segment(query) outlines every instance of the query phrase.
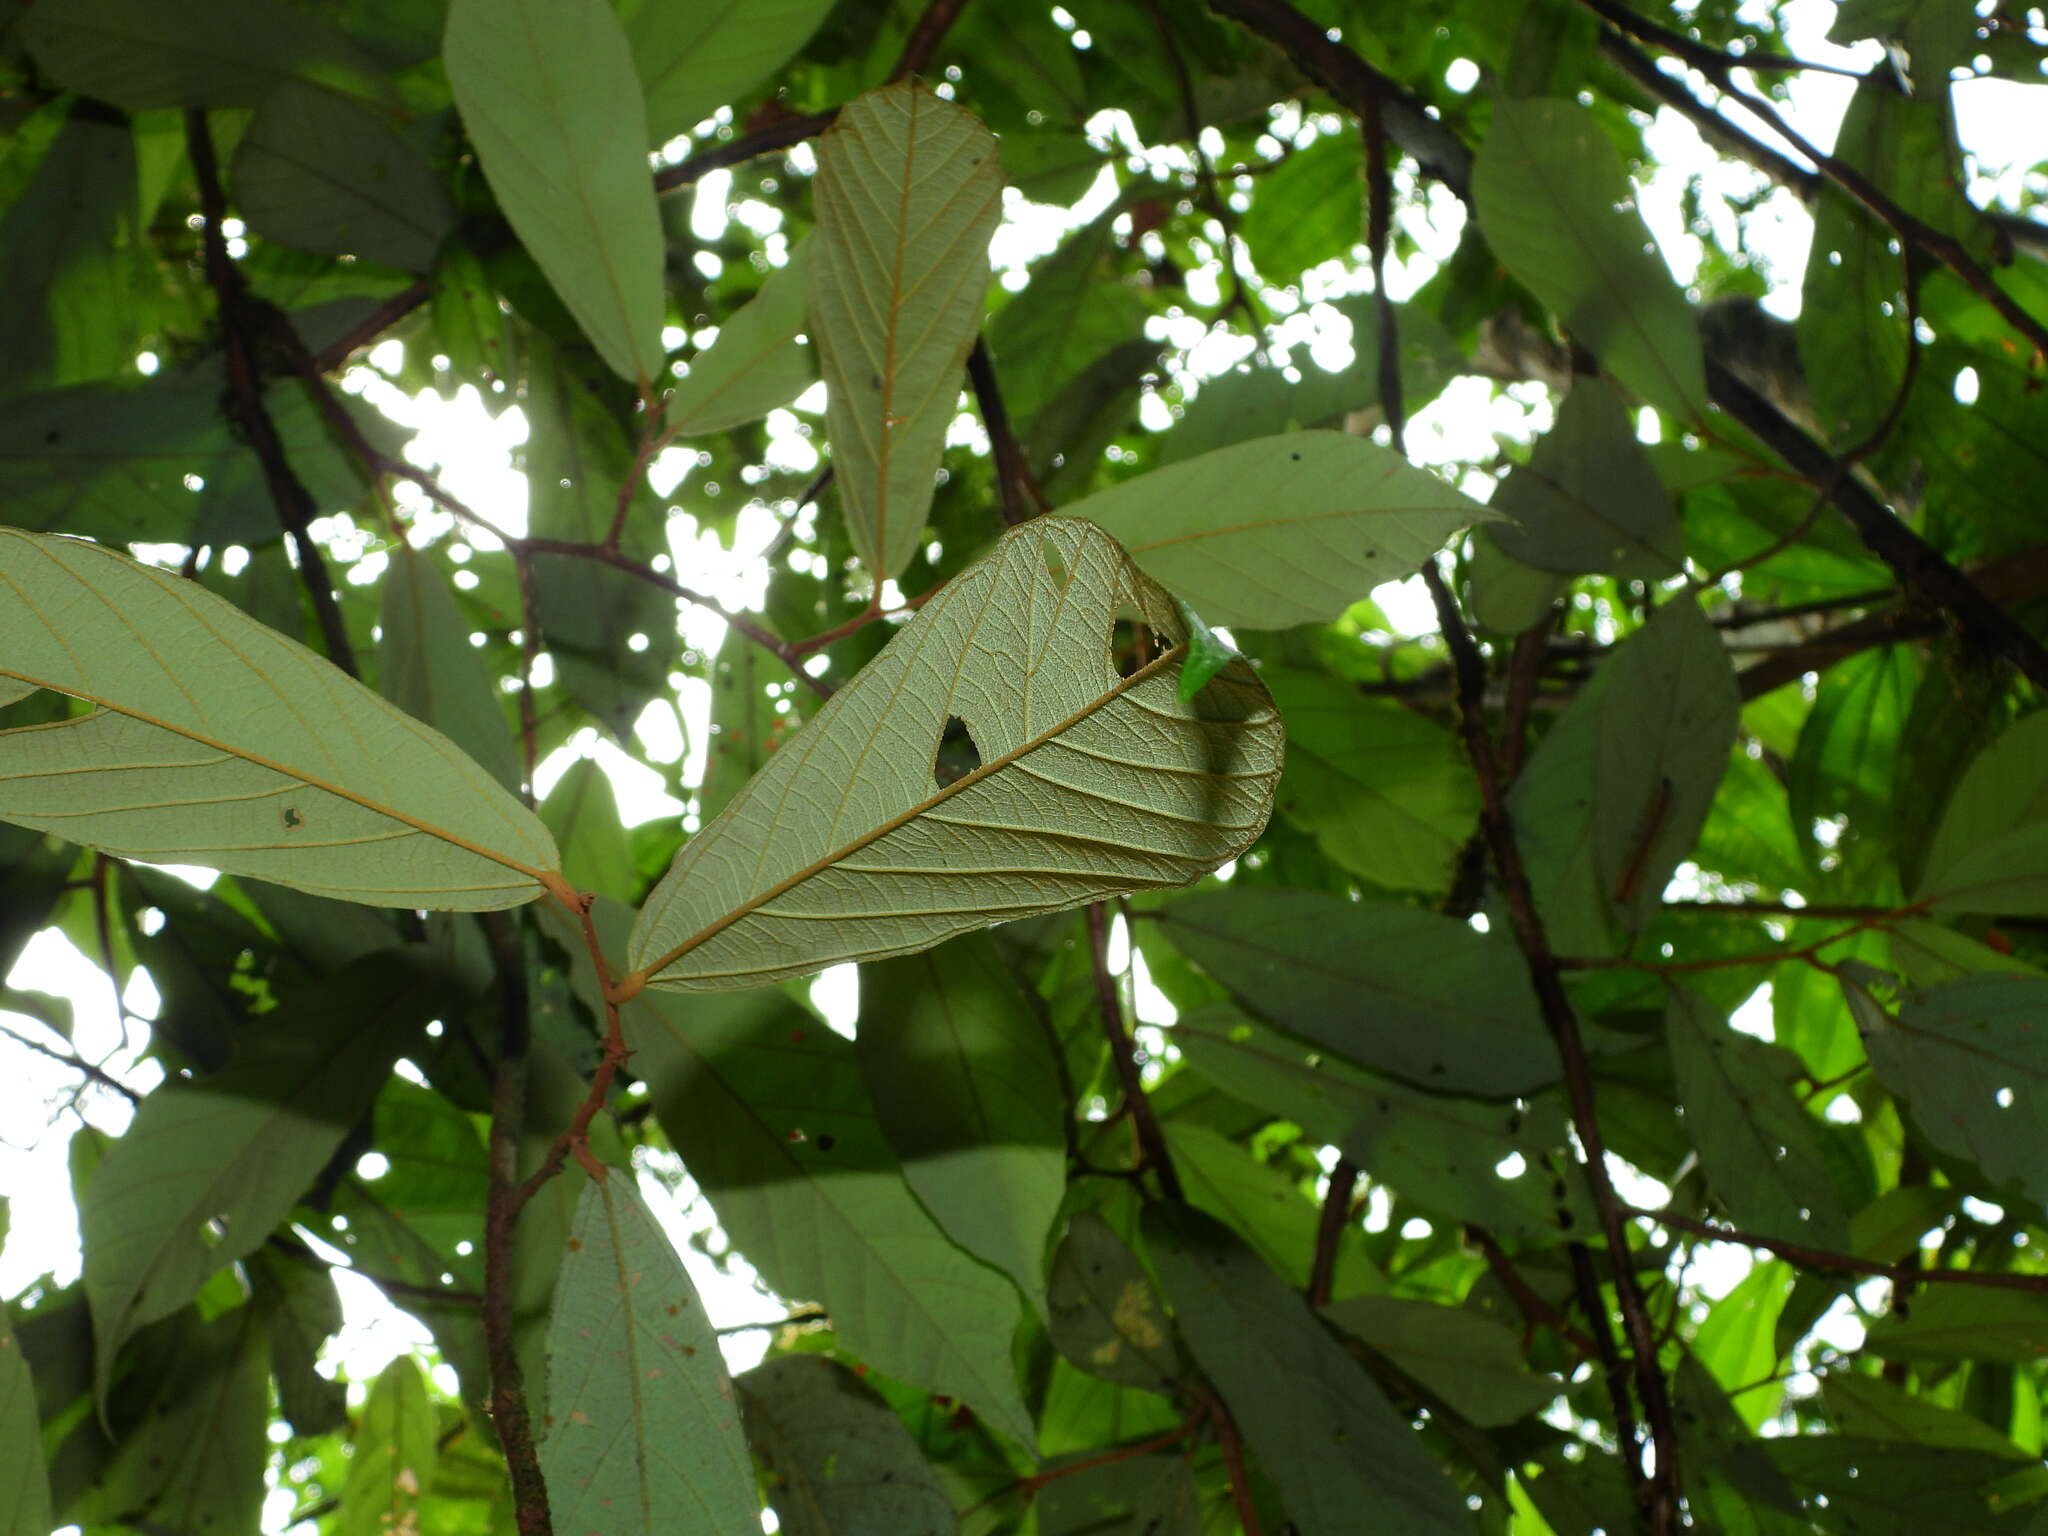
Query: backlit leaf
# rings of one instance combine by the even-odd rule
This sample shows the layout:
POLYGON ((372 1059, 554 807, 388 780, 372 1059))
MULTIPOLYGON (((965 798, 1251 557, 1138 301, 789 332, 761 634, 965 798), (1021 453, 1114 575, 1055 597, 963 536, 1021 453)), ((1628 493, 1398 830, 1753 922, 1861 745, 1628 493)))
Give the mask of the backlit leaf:
POLYGON ((1264 825, 1278 768, 1279 721, 1250 668, 1234 662, 1185 707, 1175 697, 1183 630, 1171 600, 1094 527, 1044 517, 1016 529, 921 609, 876 659, 779 750, 716 821, 692 838, 638 916, 628 962, 654 986, 696 990, 742 987, 816 971, 831 963, 909 953, 988 923, 1070 908, 1118 892, 1184 884, 1244 849, 1264 825), (1128 612, 1148 625, 1160 653, 1123 678, 1108 647, 1114 622, 1128 612), (964 723, 981 766, 942 785, 933 764, 950 718, 964 723))
POLYGON ((1086 1210, 1073 1218, 1056 1252, 1051 1273, 1049 1331, 1055 1345, 1073 1364, 1104 1379, 1157 1392, 1169 1392, 1181 1371, 1170 1323, 1143 1264, 1098 1214, 1086 1210))
POLYGON ((1941 1285, 1913 1298, 1908 1313, 1894 1312, 1871 1327, 1864 1346, 1872 1353, 1889 1360, 1944 1362, 1965 1359, 2030 1363, 2048 1356, 2048 1296, 2026 1291, 1941 1285))
POLYGON ((651 146, 685 133, 720 106, 737 103, 794 54, 798 53, 832 7, 831 0, 700 0, 686 5, 660 0, 628 0, 621 13, 644 90, 651 146))
POLYGON ((381 584, 379 684, 385 698, 443 733, 509 790, 516 791, 522 777, 515 744, 499 701, 500 691, 479 650, 469 643, 470 630, 432 558, 400 544, 381 584))
POLYGON ((1930 845, 1918 895, 1936 898, 1942 910, 2048 915, 2048 713, 2038 713, 2016 722, 1975 757, 1954 787, 1930 845))
POLYGON ((1521 1343, 1509 1328, 1472 1310, 1402 1297, 1371 1295, 1344 1299, 1322 1309, 1323 1315, 1353 1337, 1375 1349, 1473 1423, 1483 1426, 1506 1425, 1526 1416, 1553 1400, 1565 1387, 1558 1378, 1530 1371, 1524 1363, 1521 1343))
POLYGON ((337 1536, 384 1536, 419 1528, 422 1495, 431 1483, 437 1454, 436 1414, 419 1366, 411 1356, 402 1354, 392 1361, 371 1385, 356 1432, 336 1525, 337 1536))
POLYGON ((556 1289, 548 1337, 549 1415, 553 1425, 541 1452, 554 1520, 562 1530, 603 1530, 609 1536, 657 1536, 657 1532, 739 1532, 758 1522, 758 1505, 734 1392, 704 1308, 676 1252, 627 1173, 585 1182, 556 1289))
POLYGON ((827 392, 827 430, 855 549, 877 582, 900 572, 920 542, 965 363, 978 329, 989 272, 987 249, 999 215, 1001 179, 994 138, 971 114, 913 81, 869 93, 846 105, 818 143, 810 304, 827 392))
POLYGON ((1459 528, 1497 516, 1447 483, 1369 440, 1316 429, 1238 443, 1163 467, 1066 506, 1063 514, 1094 522, 1119 538, 1146 573, 1200 610, 1211 623, 1273 629, 1333 619, 1378 584, 1412 574, 1459 528))
MULTIPOLYGON (((683 438, 722 431, 760 418, 794 400, 818 377, 812 347, 797 340, 805 328, 809 292, 807 246, 799 246, 786 266, 769 272, 755 296, 726 320, 713 343, 690 360, 688 373, 669 393, 666 415, 668 429, 683 438)), ((678 15, 682 7, 651 6, 678 15)))
POLYGON ((0 733, 0 817, 147 862, 201 864, 323 895, 381 905, 450 910, 498 909, 535 899, 558 857, 543 825, 449 740, 368 691, 324 660, 171 571, 140 565, 100 545, 0 528, 0 675, 85 698, 101 708, 57 724, 0 733))
POLYGON ((629 381, 656 382, 662 374, 663 240, 647 156, 647 117, 627 40, 610 5, 601 0, 451 0, 443 58, 463 121, 493 192, 516 233, 607 365, 629 381))

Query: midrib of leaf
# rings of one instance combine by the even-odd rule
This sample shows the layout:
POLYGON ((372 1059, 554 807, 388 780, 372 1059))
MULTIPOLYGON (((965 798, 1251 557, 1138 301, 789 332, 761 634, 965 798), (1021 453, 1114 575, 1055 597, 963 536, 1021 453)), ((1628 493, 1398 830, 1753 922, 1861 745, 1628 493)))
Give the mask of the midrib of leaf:
MULTIPOLYGON (((622 999, 636 994, 649 980, 693 950, 794 887, 833 866, 1065 733, 1145 680, 1179 662, 1187 650, 1184 644, 1175 646, 1065 718, 859 836, 811 861, 646 965, 621 978, 617 989, 622 999)), ((1034 832, 1050 836, 1062 835, 1055 829, 1033 828, 1034 832)), ((886 709, 877 718, 886 718, 886 709)))
POLYGON ((611 1256, 618 1290, 623 1346, 627 1366, 626 1375, 630 1395, 636 1472, 642 1528, 650 1531, 657 1528, 648 1471, 647 1409, 642 1394, 642 1374, 638 1364, 637 1314, 633 1305, 633 1282, 627 1271, 624 1239, 607 1181, 601 1178, 595 1185, 604 1210, 612 1246, 611 1256))
POLYGON ((881 404, 881 439, 878 449, 877 558, 886 562, 890 500, 890 472, 896 428, 894 405, 898 343, 904 305, 903 272, 909 238, 908 206, 917 163, 917 126, 920 92, 910 92, 903 171, 900 180, 891 273, 890 308, 887 320, 881 404))

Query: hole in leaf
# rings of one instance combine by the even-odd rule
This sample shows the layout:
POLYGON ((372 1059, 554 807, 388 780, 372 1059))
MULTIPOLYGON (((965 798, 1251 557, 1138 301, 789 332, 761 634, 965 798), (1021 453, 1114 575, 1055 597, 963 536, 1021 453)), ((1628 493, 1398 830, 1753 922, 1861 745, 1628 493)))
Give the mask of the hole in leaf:
POLYGON ((980 753, 965 722, 957 716, 949 716, 935 751, 933 774, 936 787, 943 789, 978 769, 982 762, 980 753))
POLYGON ((1110 646, 1112 662, 1120 678, 1129 678, 1168 649, 1165 638, 1151 626, 1141 621, 1120 617, 1112 623, 1110 646))

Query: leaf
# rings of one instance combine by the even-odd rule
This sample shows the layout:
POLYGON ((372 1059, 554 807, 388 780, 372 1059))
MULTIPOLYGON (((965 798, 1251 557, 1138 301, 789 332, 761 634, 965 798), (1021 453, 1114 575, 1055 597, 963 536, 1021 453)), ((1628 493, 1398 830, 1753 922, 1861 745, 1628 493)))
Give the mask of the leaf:
POLYGON ((1592 1229, 1595 1217, 1581 1179, 1561 1151, 1567 1144, 1566 1116, 1552 1095, 1521 1105, 1498 1105, 1414 1091, 1311 1050, 1292 1039, 1258 1028, 1223 1006, 1213 1005, 1183 1014, 1172 1036, 1195 1070, 1241 1100, 1296 1122, 1317 1142, 1338 1145, 1359 1167, 1421 1207, 1529 1239, 1551 1240, 1592 1229))
POLYGON ((1579 378, 1565 396, 1552 429, 1537 440, 1529 461, 1511 471, 1490 505, 1512 521, 1489 530, 1500 549, 1511 558, 1565 576, 1597 571, 1644 579, 1672 576, 1684 565, 1685 547, 1677 512, 1635 432, 1634 423, 1616 388, 1600 378, 1579 378))
POLYGON ((1819 819, 1845 814, 1855 834, 1887 840, 1892 782, 1902 729, 1920 676, 1920 664, 1911 647, 1892 646, 1854 657, 1824 672, 1789 766, 1786 804, 1793 826, 1804 834, 1819 819))
POLYGON ((201 1079, 175 1079, 150 1094, 89 1183, 80 1210, 85 1285, 93 1313, 98 1391, 105 1394, 121 1344, 142 1326, 172 1313, 191 1299, 211 1273, 254 1251, 303 1194, 440 999, 410 966, 388 951, 331 976, 319 988, 286 998, 266 1029, 251 1033, 227 1070, 201 1079))
POLYGON ((205 0, 200 8, 163 6, 151 0, 42 0, 21 22, 21 36, 45 72, 66 87, 131 111, 170 107, 257 106, 280 84, 301 82, 379 105, 389 100, 393 90, 379 62, 314 12, 265 0, 205 0))
MULTIPOLYGON (((955 1246, 916 1200, 882 1137, 850 1046, 773 990, 687 1001, 649 991, 622 1009, 624 1033, 663 1127, 736 1244, 779 1294, 822 1302, 846 1348, 889 1375, 961 1398, 998 1431, 1029 1446, 1032 1424, 1017 1393, 1009 1349, 1022 1308, 1011 1283, 955 1246)), ((608 950, 623 914, 601 904, 608 950)))
POLYGON ((1368 1294, 1336 1302, 1322 1308, 1323 1317, 1378 1352, 1469 1421, 1483 1427, 1507 1426, 1553 1401, 1566 1387, 1557 1377, 1530 1372, 1524 1364, 1522 1347, 1509 1328, 1469 1310, 1414 1299, 1368 1294))
POLYGON ((337 1536, 382 1536, 419 1529, 423 1493, 430 1486, 437 1457, 435 1410, 417 1362, 402 1353, 372 1382, 355 1435, 336 1525, 337 1536))
POLYGON ((1830 1428, 1844 1435, 1918 1445, 1987 1452, 2020 1462, 2033 1460, 2026 1451, 1976 1417, 1914 1395, 1884 1379, 1844 1367, 1827 1371, 1822 1377, 1822 1398, 1830 1428))
POLYGON ((1935 901, 1937 912, 1971 911, 2030 916, 2048 915, 2048 711, 2018 720, 1976 755, 1955 785, 1929 847, 1917 895, 1935 901))
POLYGON ((499 703, 500 691, 479 650, 469 644, 469 628, 432 559, 401 542, 380 585, 379 684, 384 696, 420 721, 437 728, 509 790, 516 792, 522 778, 516 747, 499 703))
POLYGON ((1366 1066, 1436 1091, 1505 1097, 1556 1081, 1561 1071, 1519 955, 1507 942, 1434 912, 1391 902, 1353 902, 1319 893, 1248 888, 1199 892, 1168 903, 1157 915, 1173 945, 1223 984, 1249 1013, 1366 1066))
MULTIPOLYGON (((1032 267, 1028 284, 996 313, 988 326, 988 344, 1003 390, 1004 404, 1021 434, 1029 439, 1042 414, 1098 358, 1141 335, 1150 310, 1141 292, 1125 283, 1116 265, 1113 227, 1125 210, 1114 204, 1085 225, 1066 236, 1052 256, 1032 267)), ((1009 155, 1010 138, 1003 141, 1005 155, 1009 155)))
POLYGON ((1892 1028, 1867 1032, 1864 1042, 1878 1079, 1909 1108, 1913 1124, 1942 1152, 1974 1163, 1991 1183, 2023 1190, 2033 1201, 2048 1200, 2048 1174, 2039 1152, 2048 1133, 2048 980, 2014 975, 1974 975, 1908 995, 1892 1028))
POLYGON ((605 363, 622 377, 645 388, 662 376, 663 238, 648 162, 646 113, 626 36, 605 0, 450 0, 443 58, 455 100, 488 182, 510 224, 605 363))
POLYGON ((647 1536, 671 1531, 736 1532, 757 1524, 759 1507, 733 1389, 701 1301, 670 1241, 625 1173, 585 1183, 557 1285, 548 1336, 550 1415, 554 1426, 541 1451, 554 1519, 563 1530, 603 1529, 610 1536, 647 1536))
POLYGON ((1378 584, 1409 575, 1430 559, 1454 531, 1497 515, 1391 450, 1341 432, 1304 431, 1239 443, 1154 470, 1065 507, 1065 515, 1089 520, 1117 536, 1145 572, 1201 611, 1212 623, 1268 629, 1332 620, 1378 584))
POLYGON ((1598 357, 1606 371, 1683 422, 1701 420, 1707 410, 1702 355, 1692 311, 1649 241, 1626 169, 1590 113, 1574 102, 1555 99, 1496 100, 1491 128, 1472 166, 1472 190, 1488 242, 1505 268, 1558 316, 1567 334, 1598 357))
POLYGON ((360 257, 414 273, 432 268, 438 247, 455 222, 455 208, 431 164, 391 128, 385 116, 351 100, 308 85, 287 82, 265 100, 237 144, 232 180, 237 209, 261 236, 298 249, 360 257))
POLYGON ((242 1267, 265 1327, 281 1415, 301 1438, 345 1428, 348 1421, 345 1383, 319 1374, 315 1367, 319 1352, 343 1324, 343 1312, 330 1265, 318 1259, 301 1259, 267 1246, 242 1267))
POLYGON ((1738 723, 1739 701, 1727 652, 1695 603, 1682 597, 1666 603, 1605 661, 1540 744, 1509 798, 1531 881, 1555 950, 1568 955, 1608 951, 1616 928, 1637 933, 1658 913, 1671 873, 1696 843, 1725 768, 1738 723))
POLYGON ((1176 696, 1180 704, 1189 705, 1204 686, 1240 655, 1233 646, 1205 623, 1195 611, 1184 602, 1177 602, 1176 607, 1187 629, 1187 652, 1178 681, 1176 696))
POLYGON ((1100 531, 1067 519, 1041 518, 1008 532, 992 553, 952 581, 755 776, 718 819, 691 839, 641 911, 628 955, 632 973, 654 986, 696 990, 742 987, 809 973, 835 962, 906 954, 988 923, 1066 909, 1119 892, 1183 884, 1246 848, 1265 824, 1278 767, 1279 721, 1250 668, 1234 662, 1184 708, 1174 696, 1182 633, 1172 602, 1100 531), (1118 677, 1108 645, 1114 620, 1131 612, 1148 626, 1163 652, 1128 677, 1118 677), (940 787, 932 767, 949 718, 965 724, 982 766, 940 787))
POLYGON ((987 250, 1000 213, 1001 178, 994 138, 967 110, 941 100, 914 80, 868 93, 847 104, 817 143, 818 171, 813 190, 817 224, 811 257, 811 307, 822 375, 828 387, 826 426, 854 548, 877 583, 900 573, 920 543, 966 358, 978 332, 989 271, 987 250))
POLYGON ((1994 1486, 2013 1475, 2012 1462, 1991 1453, 1943 1447, 1910 1447, 1894 1441, 1834 1435, 1798 1435, 1762 1441, 1764 1454, 1782 1471, 1810 1512, 1824 1510, 1831 1528, 1861 1536, 1920 1536, 1931 1529, 1958 1536, 1981 1532, 2020 1532, 2032 1511, 2010 1508, 1994 1486))
POLYGON ((2048 1296, 2028 1291, 1938 1285, 1911 1299, 1909 1312, 1894 1311, 1871 1326, 1864 1347, 1885 1360, 1941 1362, 1960 1360, 2031 1362, 2048 1355, 2048 1296))
POLYGON ((4 1307, 0 1303, 0 1536, 46 1536, 54 1527, 34 1384, 4 1307))
POLYGON ((1117 1536, 1138 1532, 1145 1536, 1202 1536, 1202 1499, 1185 1454, 1170 1451, 1152 1455, 1126 1457, 1096 1465, 1050 1463, 1044 1470, 1053 1477, 1038 1493, 1033 1502, 1039 1536, 1117 1536))
POLYGON ((1838 1252, 1849 1241, 1846 1216, 1829 1178, 1822 1127, 1794 1095, 1787 1077, 1800 1068, 1796 1056, 1730 1029, 1720 1010, 1694 993, 1675 989, 1664 1019, 1679 1102, 1707 1178, 1739 1227, 1838 1252))
POLYGON ((556 783, 540 810, 543 818, 563 851, 563 876, 577 892, 598 892, 623 901, 637 891, 642 879, 633 866, 629 834, 621 824, 615 792, 606 771, 592 758, 578 758, 556 783))
POLYGON ((1312 833, 1328 858, 1374 883, 1395 890, 1442 891, 1449 883, 1452 866, 1478 819, 1478 793, 1451 734, 1442 725, 1396 701, 1363 697, 1355 685, 1326 674, 1268 663, 1259 673, 1280 709, 1288 731, 1287 759, 1279 794, 1280 811, 1312 833))
POLYGON ((831 8, 831 0, 705 0, 689 5, 639 0, 622 7, 625 29, 644 90, 651 145, 658 145, 685 133, 720 106, 739 103, 803 48, 831 8))
POLYGON ((1188 1347, 1221 1396, 1303 1536, 1348 1536, 1362 1529, 1463 1533, 1472 1525, 1443 1468, 1355 1361, 1325 1332, 1304 1302, 1218 1222, 1189 1209, 1157 1204, 1145 1210, 1146 1243, 1188 1347))
POLYGON ((447 910, 488 910, 536 898, 559 860, 544 826, 448 740, 367 691, 336 668, 194 584, 94 544, 0 528, 0 675, 89 699, 99 710, 58 724, 0 733, 7 767, 0 777, 0 817, 148 862, 201 864, 323 895, 382 905, 447 910))
MULTIPOLYGON (((809 346, 798 340, 805 328, 809 291, 807 244, 798 246, 785 266, 768 272, 755 296, 721 325, 715 340, 690 360, 688 374, 670 390, 666 408, 667 430, 682 438, 705 435, 754 421, 795 400, 817 377, 817 366, 809 346)), ((682 7, 650 5, 649 9, 675 15, 685 14, 682 7)))
POLYGON ((883 1133, 902 1163, 905 1181, 956 1243, 1006 1274, 1044 1311, 1046 1247, 1066 1190, 1065 1100, 1046 1030, 986 934, 969 934, 917 955, 879 961, 861 972, 863 1007, 854 1052, 883 1133))
POLYGON ((1049 1287, 1049 1334, 1060 1353, 1080 1368, 1106 1380, 1161 1393, 1170 1392, 1182 1373, 1165 1309, 1142 1263, 1098 1214, 1086 1210, 1073 1217, 1054 1256, 1049 1287))
POLYGON ((843 1365, 827 1358, 792 1354, 767 1361, 737 1377, 751 1443, 769 1472, 769 1496, 786 1536, 948 1536, 958 1528, 947 1493, 903 1423, 876 1394, 843 1365))
POLYGON ((1260 271, 1279 284, 1295 283, 1305 271, 1327 260, 1345 258, 1365 237, 1365 185, 1361 135, 1341 128, 1291 152, 1259 180, 1250 208, 1239 222, 1238 231, 1260 271))

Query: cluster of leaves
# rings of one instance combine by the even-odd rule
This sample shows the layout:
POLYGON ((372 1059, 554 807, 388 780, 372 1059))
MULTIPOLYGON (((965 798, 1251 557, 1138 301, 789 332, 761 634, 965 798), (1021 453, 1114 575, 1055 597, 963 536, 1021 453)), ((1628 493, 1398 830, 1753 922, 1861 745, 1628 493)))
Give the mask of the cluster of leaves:
POLYGON ((1966 198, 1946 80, 2041 78, 2045 35, 2004 8, 1845 3, 1836 37, 1883 39, 1830 154, 1798 139, 1758 81, 1794 76, 1769 7, 1648 15, 1616 0, 1398 7, 1365 0, 930 0, 322 0, 37 0, 4 21, 0 352, 0 967, 46 926, 160 995, 146 1096, 71 1051, 62 1003, 10 988, 10 1032, 135 1108, 123 1134, 73 1139, 84 1270, 0 1314, 0 1530, 256 1531, 272 1488, 322 1532, 743 1532, 770 1501, 786 1532, 1875 1532, 2048 1530, 2041 1399, 2048 1340, 2048 749, 2048 563, 2032 511, 2048 482, 2048 286, 2034 221, 1966 198), (476 394, 524 419, 525 525, 463 503, 367 403, 391 385, 476 394), (644 1188, 677 1163, 792 1318, 737 1381, 644 1188), (1703 260, 1688 290, 1649 246, 1629 170, 1660 107, 1756 170, 1746 203, 1688 190, 1703 260), (1407 419, 1465 374, 1502 382, 1541 431, 1479 465, 1489 506, 1404 458, 1407 419), (341 1264, 428 1326, 453 1393, 403 1358, 352 1401, 315 1363, 338 1326, 341 1264), (1795 327, 1766 316, 1747 221, 1773 185, 1810 204, 1817 230, 1795 327), (588 756, 533 804, 536 766, 592 728, 659 774, 687 814, 629 827, 588 756), (731 541, 777 513, 758 604, 722 609, 673 553, 676 520, 731 541), (1456 249, 1400 304, 1387 291, 1426 209, 1464 208, 1456 249), (709 743, 660 762, 635 727, 693 690, 711 697, 709 743), (1366 594, 1419 569, 1439 630, 1401 635, 1366 594), (825 1028, 803 979, 857 962, 856 1038, 825 1028), (995 283, 985 255, 1006 216, 1059 245, 995 283), (722 235, 693 236, 678 192, 731 175, 722 235), (1285 354, 1342 320, 1354 360, 1330 371, 1285 354), (1754 1257, 1731 1291, 1694 1273, 1739 1243, 1754 1257), (1198 379, 1188 353, 1235 339, 1244 365, 1198 379), (691 610, 728 620, 715 655, 684 645, 691 610), (201 891, 156 864, 222 871, 201 891), (1173 1020, 1133 1027, 1139 990, 1173 1020))

